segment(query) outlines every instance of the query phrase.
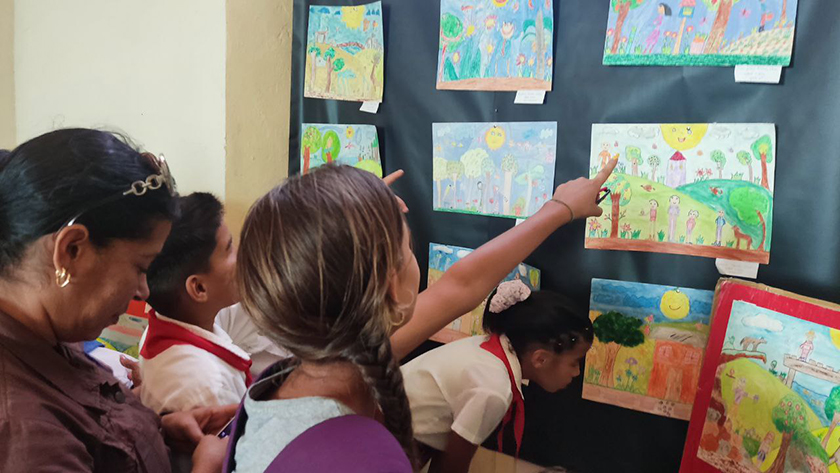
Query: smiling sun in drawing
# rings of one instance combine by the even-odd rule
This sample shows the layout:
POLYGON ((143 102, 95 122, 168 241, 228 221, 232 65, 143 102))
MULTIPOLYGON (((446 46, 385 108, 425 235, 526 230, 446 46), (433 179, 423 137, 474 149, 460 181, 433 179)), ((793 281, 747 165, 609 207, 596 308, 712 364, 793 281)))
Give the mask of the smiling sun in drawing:
POLYGON ((668 319, 677 320, 685 318, 688 314, 690 310, 690 301, 688 297, 677 289, 665 293, 661 299, 660 308, 662 312, 668 319))
POLYGON ((505 142, 506 138, 506 134, 503 128, 496 126, 494 126, 488 130, 485 136, 486 141, 488 146, 491 150, 496 150, 502 147, 505 142))
POLYGON ((830 328, 830 336, 832 344, 837 348, 840 349, 840 330, 834 329, 835 328, 830 328))
POLYGON ((662 124, 661 129, 664 140, 674 149, 680 151, 684 151, 696 147, 704 137, 708 129, 708 124, 662 124))

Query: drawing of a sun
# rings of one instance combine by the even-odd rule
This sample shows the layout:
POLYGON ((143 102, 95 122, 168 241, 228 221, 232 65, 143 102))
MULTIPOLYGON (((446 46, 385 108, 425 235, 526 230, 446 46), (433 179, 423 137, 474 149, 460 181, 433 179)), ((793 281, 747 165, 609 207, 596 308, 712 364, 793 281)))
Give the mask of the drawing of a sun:
POLYGON ((665 293, 661 299, 660 308, 662 312, 668 319, 677 320, 683 319, 689 314, 690 308, 690 301, 688 297, 677 289, 665 293))
POLYGON ((663 137, 667 144, 676 150, 683 151, 696 147, 704 137, 708 129, 708 124, 662 124, 661 129, 663 137))
POLYGON ((497 7, 504 7, 508 2, 508 0, 493 0, 494 5, 497 7))
POLYGON ((352 139, 355 133, 355 131, 353 127, 352 126, 348 126, 346 129, 346 135, 348 139, 352 139))
POLYGON ((830 333, 830 338, 832 342, 832 343, 836 348, 840 349, 840 330, 832 328, 829 329, 830 333))
POLYGON ((488 130, 485 136, 486 141, 488 146, 491 150, 496 150, 502 147, 506 139, 506 135, 504 129, 497 126, 494 126, 488 130))

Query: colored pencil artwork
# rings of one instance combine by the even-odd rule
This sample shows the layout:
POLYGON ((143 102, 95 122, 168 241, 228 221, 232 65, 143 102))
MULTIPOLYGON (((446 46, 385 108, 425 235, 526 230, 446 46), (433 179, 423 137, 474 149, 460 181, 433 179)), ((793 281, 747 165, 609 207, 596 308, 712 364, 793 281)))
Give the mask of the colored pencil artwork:
POLYGON ((589 317, 593 320, 595 339, 586 359, 584 379, 583 398, 649 413, 685 420, 689 419, 699 377, 708 334, 713 295, 711 291, 599 279, 592 279, 589 317))
POLYGON ((696 66, 730 66, 746 64, 788 66, 790 62, 794 36, 798 0, 610 0, 610 9, 605 40, 603 64, 608 65, 696 66))
POLYGON ((433 123, 433 208, 439 211, 454 212, 515 218, 525 218, 536 212, 553 194, 556 142, 556 122, 510 122, 506 123, 433 123))
POLYGON ((592 130, 590 175, 594 176, 612 157, 619 156, 619 164, 606 184, 612 193, 602 202, 603 216, 588 219, 585 244, 586 248, 671 253, 763 263, 769 263, 772 234, 775 157, 775 127, 771 124, 594 124, 592 130))
POLYGON ((753 283, 723 279, 718 286, 707 350, 692 413, 680 472, 780 472, 824 473, 836 471, 836 458, 840 457, 840 336, 840 306, 804 297, 753 283))
POLYGON ((355 6, 331 6, 313 5, 309 7, 309 18, 307 39, 304 90, 304 97, 353 101, 383 101, 384 55, 381 1, 365 5, 355 6))
MULTIPOLYGON (((428 286, 433 286, 451 266, 471 253, 473 249, 435 243, 431 243, 429 249, 428 286)), ((446 343, 471 336, 484 334, 483 328, 483 317, 486 300, 477 307, 430 338, 435 341, 446 343)), ((538 290, 540 286, 540 270, 522 263, 506 277, 505 281, 519 279, 533 290, 538 290)))
POLYGON ((314 168, 330 163, 350 165, 370 172, 380 177, 384 176, 383 172, 377 131, 375 125, 353 125, 311 124, 305 123, 301 125, 302 135, 300 153, 300 165, 301 173, 305 174, 314 168))
POLYGON ((437 89, 452 90, 507 91, 528 90, 551 90, 552 80, 554 23, 553 18, 553 0, 441 0, 440 36, 437 81, 437 89))

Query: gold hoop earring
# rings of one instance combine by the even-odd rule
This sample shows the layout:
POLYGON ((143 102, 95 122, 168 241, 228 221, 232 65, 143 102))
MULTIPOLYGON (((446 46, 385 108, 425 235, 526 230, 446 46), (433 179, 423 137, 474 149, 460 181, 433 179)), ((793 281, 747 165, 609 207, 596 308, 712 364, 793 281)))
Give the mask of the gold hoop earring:
POLYGON ((389 322, 391 326, 391 328, 396 327, 401 327, 404 322, 405 322, 406 318, 406 316, 405 311, 400 311, 400 315, 399 319, 395 321, 393 320, 389 320, 389 322))
POLYGON ((56 284, 61 288, 65 288, 70 284, 71 278, 71 274, 64 268, 59 269, 61 270, 56 270, 55 274, 56 278, 56 284))

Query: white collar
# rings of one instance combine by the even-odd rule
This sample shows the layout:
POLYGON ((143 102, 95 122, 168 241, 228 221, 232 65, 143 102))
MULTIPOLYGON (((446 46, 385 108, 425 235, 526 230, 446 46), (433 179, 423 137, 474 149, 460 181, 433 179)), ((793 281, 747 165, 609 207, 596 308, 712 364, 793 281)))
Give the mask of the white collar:
POLYGON ((511 367, 517 387, 524 399, 524 394, 522 390, 522 385, 528 385, 529 381, 523 378, 521 366, 517 355, 508 337, 504 334, 500 336, 500 342, 511 367))
POLYGON ((250 360, 250 355, 233 343, 230 337, 219 325, 214 323, 214 331, 211 332, 192 324, 187 323, 167 317, 159 313, 156 314, 158 319, 177 325, 210 342, 228 350, 234 354, 246 360, 250 360))

